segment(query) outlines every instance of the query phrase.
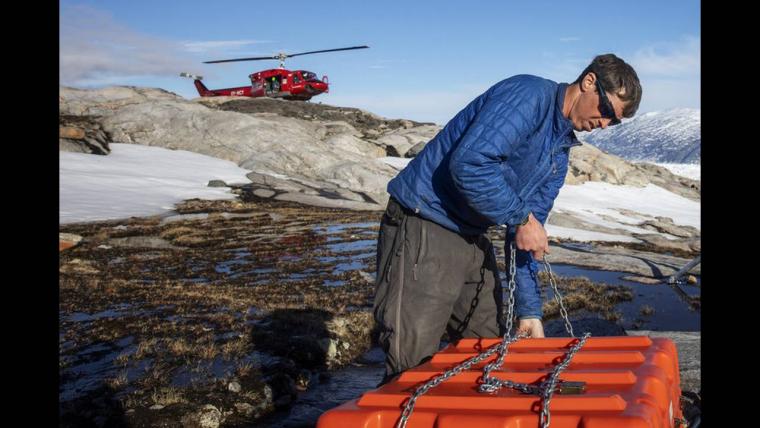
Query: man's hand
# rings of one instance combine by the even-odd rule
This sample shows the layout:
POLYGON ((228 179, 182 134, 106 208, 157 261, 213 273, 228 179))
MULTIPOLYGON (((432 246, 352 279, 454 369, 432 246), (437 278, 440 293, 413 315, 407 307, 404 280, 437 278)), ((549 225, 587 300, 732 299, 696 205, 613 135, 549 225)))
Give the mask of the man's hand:
POLYGON ((518 249, 522 250, 531 251, 533 256, 536 261, 543 261, 544 253, 549 254, 549 247, 547 234, 543 226, 530 212, 527 224, 521 226, 517 226, 516 230, 515 243, 518 249))
POLYGON ((545 338, 542 322, 540 319, 530 318, 532 319, 520 319, 518 328, 517 333, 528 333, 531 338, 545 338))

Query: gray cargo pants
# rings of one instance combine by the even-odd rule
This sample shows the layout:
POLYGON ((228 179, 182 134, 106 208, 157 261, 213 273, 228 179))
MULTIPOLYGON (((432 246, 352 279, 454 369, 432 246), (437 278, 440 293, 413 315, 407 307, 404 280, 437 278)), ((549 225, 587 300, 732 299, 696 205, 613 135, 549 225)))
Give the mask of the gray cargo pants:
POLYGON ((391 198, 382 219, 377 246, 377 270, 374 315, 380 329, 379 341, 386 355, 386 376, 383 383, 399 373, 424 362, 438 350, 442 333, 447 330, 452 341, 465 337, 496 337, 500 335, 498 316, 502 306, 501 289, 493 246, 486 235, 462 235, 416 215, 391 198))

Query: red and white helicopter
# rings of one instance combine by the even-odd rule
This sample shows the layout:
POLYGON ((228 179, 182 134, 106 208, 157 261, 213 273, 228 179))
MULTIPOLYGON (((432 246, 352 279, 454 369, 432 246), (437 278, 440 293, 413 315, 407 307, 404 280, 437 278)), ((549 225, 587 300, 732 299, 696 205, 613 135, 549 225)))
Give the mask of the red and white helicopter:
POLYGON ((208 64, 243 61, 262 60, 280 60, 279 68, 264 70, 250 74, 251 85, 238 87, 209 90, 201 81, 203 77, 187 73, 181 73, 180 76, 193 79, 200 96, 204 97, 221 96, 237 96, 282 98, 288 100, 308 100, 312 97, 329 91, 329 83, 326 75, 319 79, 315 73, 304 70, 288 70, 284 68, 284 59, 301 55, 368 48, 368 46, 356 46, 352 47, 305 52, 289 55, 282 52, 275 56, 256 57, 209 61, 203 62, 208 64))

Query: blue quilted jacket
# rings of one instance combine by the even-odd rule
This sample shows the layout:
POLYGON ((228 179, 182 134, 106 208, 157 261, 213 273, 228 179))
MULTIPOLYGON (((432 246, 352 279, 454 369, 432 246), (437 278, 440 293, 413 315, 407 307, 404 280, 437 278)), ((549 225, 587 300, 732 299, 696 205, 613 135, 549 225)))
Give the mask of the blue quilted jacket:
MULTIPOLYGON (((564 181, 568 166, 569 148, 580 144, 572 131, 572 122, 561 114, 565 91, 568 85, 529 75, 517 75, 498 82, 460 111, 388 185, 387 191, 403 205, 423 217, 461 234, 480 234, 495 225, 510 225, 505 241, 507 258, 509 244, 514 238, 514 227, 531 212, 543 225, 564 181)), ((516 315, 522 318, 542 318, 540 293, 537 282, 538 265, 529 252, 517 250, 516 315)))

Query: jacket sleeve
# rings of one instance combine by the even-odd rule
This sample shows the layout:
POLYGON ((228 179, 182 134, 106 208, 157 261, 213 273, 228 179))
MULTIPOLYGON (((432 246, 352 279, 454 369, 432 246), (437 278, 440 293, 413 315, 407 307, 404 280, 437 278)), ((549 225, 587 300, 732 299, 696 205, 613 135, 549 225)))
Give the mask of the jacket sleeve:
POLYGON ((449 168, 454 184, 470 207, 496 225, 519 223, 527 215, 529 208, 527 204, 506 181, 500 165, 517 150, 520 144, 527 141, 527 137, 537 129, 541 115, 540 110, 540 91, 525 91, 520 95, 507 98, 491 96, 473 119, 450 158, 449 168))
MULTIPOLYGON (((538 282, 538 275, 539 267, 537 262, 529 251, 518 250, 516 252, 516 266, 515 315, 519 318, 535 318, 542 319, 543 314, 540 288, 538 282)), ((546 222, 548 215, 563 184, 568 170, 568 149, 564 149, 555 155, 554 162, 556 169, 538 190, 529 198, 528 205, 536 218, 542 225, 546 222)), ((509 267, 509 244, 514 241, 516 228, 511 226, 508 231, 505 246, 506 262, 509 267)))

